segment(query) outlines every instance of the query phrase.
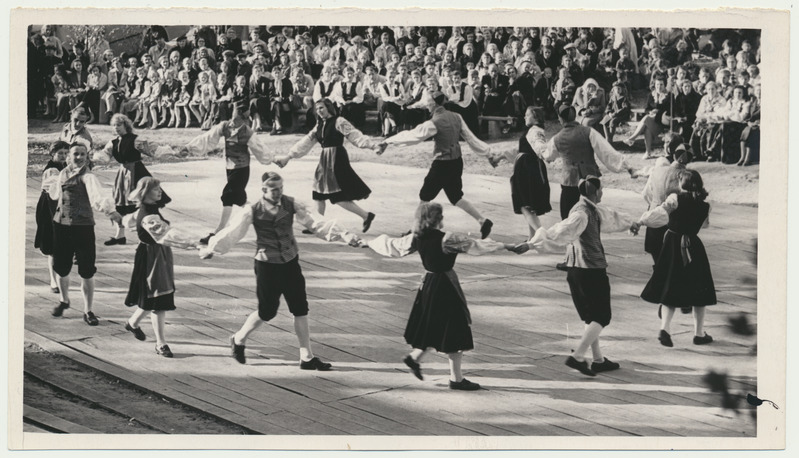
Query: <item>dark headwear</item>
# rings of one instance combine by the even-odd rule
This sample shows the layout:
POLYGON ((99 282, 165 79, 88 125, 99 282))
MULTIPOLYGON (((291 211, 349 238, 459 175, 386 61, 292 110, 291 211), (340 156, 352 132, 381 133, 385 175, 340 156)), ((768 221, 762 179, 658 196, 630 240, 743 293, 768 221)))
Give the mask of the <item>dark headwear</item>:
POLYGON ((558 114, 559 118, 566 122, 573 122, 576 118, 576 112, 575 108, 571 105, 567 104, 562 104, 558 110, 558 114))
POLYGON ((241 59, 245 59, 247 58, 247 54, 243 52, 237 54, 236 57, 241 59))
POLYGON ((222 55, 224 56, 222 57, 231 57, 235 56, 235 52, 232 50, 228 50, 230 49, 223 51, 222 55))
POLYGON ((435 92, 430 94, 437 106, 438 105, 442 105, 446 99, 446 96, 441 91, 437 91, 435 92))
POLYGON ((600 181, 598 177, 591 175, 589 175, 579 181, 578 186, 579 193, 584 196, 589 196, 587 195, 593 194, 600 189, 601 185, 600 181))

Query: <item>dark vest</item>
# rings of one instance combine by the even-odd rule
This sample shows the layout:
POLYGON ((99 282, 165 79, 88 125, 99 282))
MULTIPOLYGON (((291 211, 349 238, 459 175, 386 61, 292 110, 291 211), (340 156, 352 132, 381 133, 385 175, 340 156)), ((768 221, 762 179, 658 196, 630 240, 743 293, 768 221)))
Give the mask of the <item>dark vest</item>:
POLYGON ((249 167, 250 161, 250 153, 247 145, 253 133, 246 125, 242 125, 237 131, 233 132, 230 126, 230 122, 225 122, 222 128, 222 132, 225 138, 225 147, 226 169, 237 169, 249 167))
POLYGON ((350 83, 342 82, 341 85, 342 92, 342 96, 345 101, 349 101, 355 98, 357 94, 356 90, 357 86, 357 83, 350 83), (348 91, 347 86, 350 86, 351 90, 348 91))
POLYGON ((140 151, 135 146, 135 140, 137 136, 134 134, 124 134, 126 135, 112 139, 112 154, 115 160, 121 164, 141 161, 142 157, 140 151))
POLYGON ((568 123, 554 138, 554 144, 560 154, 563 162, 561 181, 561 185, 576 187, 581 179, 589 175, 601 176, 590 140, 590 134, 591 128, 573 123, 568 123))
POLYGON ((566 257, 567 255, 566 263, 568 267, 587 268, 606 268, 607 264, 600 236, 600 228, 601 222, 596 208, 581 198, 579 202, 571 209, 570 214, 577 211, 585 212, 588 216, 588 224, 586 228, 579 237, 578 241, 571 243, 567 248, 566 257))
POLYGON ((281 264, 291 261, 298 255, 298 248, 292 229, 295 211, 293 198, 283 195, 280 207, 274 216, 265 210, 267 203, 263 198, 252 205, 253 217, 253 224, 257 238, 257 248, 264 251, 267 257, 266 262, 281 264))
POLYGON ((325 88, 325 82, 320 80, 319 83, 320 88, 320 92, 323 98, 329 97, 329 96, 332 92, 335 86, 334 83, 331 82, 327 88, 325 88))
POLYGON ((696 235, 701 228, 709 213, 709 204, 705 202, 696 200, 688 194, 680 194, 678 197, 678 207, 669 214, 669 219, 668 228, 674 232, 684 235, 696 235))
POLYGON ((518 149, 519 153, 530 154, 536 155, 532 147, 526 137, 531 127, 527 127, 522 133, 519 139, 519 144, 518 149))
POLYGON ((442 245, 442 241, 445 234, 441 231, 436 229, 428 229, 418 236, 414 242, 417 247, 424 266, 427 271, 435 273, 442 273, 452 270, 456 261, 457 253, 448 254, 443 252, 442 245))
POLYGON ((82 176, 76 180, 72 180, 67 184, 62 184, 61 189, 61 196, 53 220, 56 223, 69 226, 92 226, 95 224, 89 196, 84 182, 82 176))
POLYGON ((343 147, 344 135, 336 129, 336 125, 337 117, 332 117, 324 121, 319 119, 319 126, 316 131, 316 138, 317 140, 323 148, 334 147, 343 147))
POLYGON ((461 120, 460 116, 441 107, 437 107, 433 112, 431 120, 436 128, 437 132, 434 138, 434 160, 455 160, 461 158, 461 150, 459 141, 461 132, 461 120))

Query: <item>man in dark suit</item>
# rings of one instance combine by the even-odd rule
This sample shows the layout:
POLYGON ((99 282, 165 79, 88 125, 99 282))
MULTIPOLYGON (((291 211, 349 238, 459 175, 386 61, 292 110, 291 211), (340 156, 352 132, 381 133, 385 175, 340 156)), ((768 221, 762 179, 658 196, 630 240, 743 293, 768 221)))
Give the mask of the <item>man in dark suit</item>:
POLYGON ((481 112, 485 115, 504 116, 505 114, 504 104, 507 97, 509 84, 509 78, 505 75, 500 74, 497 64, 491 64, 488 68, 488 74, 484 75, 481 82, 484 95, 483 104, 481 112))

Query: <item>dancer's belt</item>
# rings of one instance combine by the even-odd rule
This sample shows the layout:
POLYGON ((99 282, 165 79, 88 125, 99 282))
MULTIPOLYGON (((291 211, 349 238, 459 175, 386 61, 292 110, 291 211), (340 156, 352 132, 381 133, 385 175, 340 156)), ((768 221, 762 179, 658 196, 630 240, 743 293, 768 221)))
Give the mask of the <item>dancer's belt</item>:
POLYGON ((688 265, 692 261, 690 253, 690 248, 691 244, 690 240, 690 236, 684 234, 680 234, 670 229, 668 231, 676 235, 680 235, 680 247, 683 264, 684 266, 688 265))

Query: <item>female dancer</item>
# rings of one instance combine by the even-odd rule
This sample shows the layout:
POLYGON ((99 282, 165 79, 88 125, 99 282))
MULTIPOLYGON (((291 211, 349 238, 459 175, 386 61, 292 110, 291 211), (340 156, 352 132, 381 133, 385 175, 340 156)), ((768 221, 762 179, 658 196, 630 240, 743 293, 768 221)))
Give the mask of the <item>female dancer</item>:
POLYGON ((705 306, 716 304, 716 296, 708 259, 704 246, 697 235, 700 229, 707 226, 710 207, 705 201, 708 193, 704 188, 700 173, 686 168, 681 174, 680 179, 681 193, 671 194, 662 205, 643 214, 637 224, 649 227, 659 227, 667 224, 668 228, 663 241, 663 246, 657 259, 652 276, 641 294, 641 298, 648 302, 665 305, 667 310, 662 314, 659 341, 663 346, 673 347, 670 331, 670 324, 677 308, 693 307, 694 323, 694 333, 693 344, 698 345, 710 344, 714 339, 704 331, 705 306))
POLYGON ((441 204, 424 202, 416 210, 414 230, 414 244, 420 254, 426 273, 413 305, 404 334, 406 342, 412 346, 412 351, 405 357, 404 362, 418 379, 423 380, 419 360, 429 348, 448 354, 450 366, 449 389, 471 391, 481 389, 480 385, 464 378, 461 369, 463 351, 472 350, 474 346, 470 327, 471 319, 464 295, 453 267, 458 253, 482 254, 501 249, 513 250, 513 246, 490 240, 473 240, 463 235, 443 232, 443 212, 441 204))
POLYGON ((552 208, 549 201, 550 190, 546 166, 540 156, 546 149, 546 141, 544 133, 544 112, 538 107, 528 107, 525 113, 525 121, 527 129, 519 139, 518 153, 515 160, 513 174, 510 179, 513 208, 516 214, 522 214, 527 222, 530 238, 534 236, 536 231, 542 226, 538 216, 548 213, 552 208))
POLYGON ((156 339, 155 352, 160 355, 171 359, 173 354, 166 342, 164 333, 165 321, 165 312, 175 310, 174 299, 174 284, 172 246, 184 248, 196 248, 196 244, 170 228, 169 222, 163 218, 159 211, 164 205, 160 181, 148 176, 142 178, 128 197, 132 201, 140 202, 136 225, 140 243, 136 251, 131 280, 125 303, 128 307, 137 306, 136 310, 125 324, 125 329, 133 333, 137 340, 145 341, 146 337, 139 324, 147 311, 151 311, 151 319, 156 339))
MULTIPOLYGON (((108 163, 112 156, 120 165, 114 183, 113 194, 117 212, 123 216, 135 212, 137 208, 134 202, 131 202, 128 196, 136 187, 140 179, 151 175, 142 162, 142 153, 151 157, 147 143, 140 151, 135 145, 137 135, 133 133, 133 122, 123 114, 116 114, 112 116, 110 124, 118 136, 108 142, 103 150, 97 152, 92 156, 95 162, 108 163)), ((126 244, 125 230, 123 224, 117 224, 115 236, 104 242, 104 246, 121 245, 126 244)), ((172 200, 163 192, 161 204, 165 205, 172 200)))
POLYGON ((42 192, 36 208, 36 218, 37 228, 34 243, 34 247, 39 249, 48 259, 48 264, 51 292, 59 294, 58 280, 53 270, 53 218, 58 202, 50 198, 47 189, 53 180, 66 165, 66 157, 69 151, 69 144, 63 141, 56 141, 51 145, 50 152, 51 158, 45 166, 42 177, 42 192))
POLYGON ((371 192, 370 188, 364 183, 350 165, 349 157, 342 143, 345 137, 357 147, 378 150, 381 154, 384 148, 352 126, 349 121, 338 115, 335 105, 330 99, 325 98, 315 103, 316 113, 319 119, 316 129, 305 136, 290 149, 289 154, 276 159, 275 163, 283 168, 291 158, 298 158, 306 155, 317 141, 323 147, 315 174, 313 196, 319 214, 324 216, 326 207, 325 201, 327 200, 363 218, 363 232, 367 232, 375 216, 374 213, 365 211, 353 201, 368 198, 371 192))

